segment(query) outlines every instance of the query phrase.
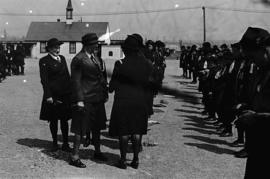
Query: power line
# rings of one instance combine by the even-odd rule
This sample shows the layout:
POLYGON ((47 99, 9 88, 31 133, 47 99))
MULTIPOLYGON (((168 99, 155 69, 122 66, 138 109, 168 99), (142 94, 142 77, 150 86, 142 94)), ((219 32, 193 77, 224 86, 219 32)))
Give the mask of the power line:
MULTIPOLYGON (((199 7, 194 7, 176 8, 165 9, 149 10, 135 11, 131 11, 113 12, 108 12, 92 13, 88 13, 74 14, 74 16, 100 16, 115 15, 119 15, 136 14, 141 14, 152 13, 165 12, 180 11, 185 10, 200 9, 201 7, 197 6, 199 7)), ((65 14, 43 14, 25 13, 5 13, 1 12, 0 15, 7 16, 65 16, 65 14)))
MULTIPOLYGON (((131 11, 111 12, 106 12, 88 13, 74 14, 74 16, 80 16, 78 17, 87 16, 103 16, 122 15, 142 14, 155 13, 170 12, 177 11, 192 10, 196 9, 200 9, 203 7, 199 6, 197 6, 193 7, 175 8, 163 9, 151 10, 131 11)), ((233 11, 245 13, 270 13, 270 11, 262 10, 241 9, 237 8, 226 8, 210 6, 206 6, 205 8, 208 9, 224 11, 233 11)), ((5 16, 31 16, 33 17, 38 16, 66 16, 66 14, 44 14, 24 13, 16 13, 0 12, 0 15, 5 16)))
POLYGON ((215 10, 228 11, 232 11, 246 13, 270 13, 270 11, 262 10, 254 10, 248 9, 232 8, 228 8, 216 7, 212 7, 210 6, 205 8, 215 10))

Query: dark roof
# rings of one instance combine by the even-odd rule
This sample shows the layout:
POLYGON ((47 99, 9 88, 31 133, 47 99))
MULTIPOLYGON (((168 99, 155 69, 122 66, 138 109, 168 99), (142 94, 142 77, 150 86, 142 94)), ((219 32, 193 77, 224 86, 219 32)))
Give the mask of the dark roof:
POLYGON ((92 32, 97 34, 98 38, 99 37, 104 34, 105 34, 108 26, 108 22, 73 22, 73 23, 69 25, 64 22, 31 22, 31 23, 26 36, 25 41, 46 41, 51 38, 56 38, 60 41, 81 41, 81 38, 84 34, 92 32))

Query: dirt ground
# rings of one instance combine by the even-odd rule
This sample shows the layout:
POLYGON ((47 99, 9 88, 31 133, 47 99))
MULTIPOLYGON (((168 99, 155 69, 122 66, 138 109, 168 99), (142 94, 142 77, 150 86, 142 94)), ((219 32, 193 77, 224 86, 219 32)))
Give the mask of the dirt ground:
MULTIPOLYGON (((68 153, 60 151, 52 154, 49 150, 51 139, 48 123, 39 120, 39 114, 42 95, 42 90, 40 82, 37 59, 26 59, 26 63, 25 76, 12 76, 8 78, 0 84, 0 178, 118 178, 157 178, 198 179, 243 179, 246 159, 238 159, 231 154, 241 148, 231 148, 230 143, 235 140, 236 132, 234 137, 222 138, 217 135, 215 127, 207 122, 203 121, 201 113, 202 107, 200 100, 201 95, 197 90, 197 84, 190 84, 188 80, 180 78, 180 72, 177 60, 168 60, 167 65, 165 78, 163 86, 164 90, 155 99, 155 113, 150 120, 158 121, 159 124, 150 124, 147 136, 142 137, 145 144, 158 144, 154 146, 144 146, 143 150, 140 154, 140 162, 139 169, 133 169, 129 167, 125 170, 119 169, 114 166, 119 157, 118 141, 109 137, 106 130, 102 132, 102 150, 109 159, 107 163, 100 163, 92 159, 93 149, 93 145, 87 148, 81 147, 81 159, 88 167, 84 169, 76 168, 68 165, 68 153)), ((111 93, 109 102, 106 103, 107 114, 109 119, 112 104, 113 96, 111 93)), ((111 71, 113 67, 113 61, 106 61, 108 71, 111 71)), ((59 144, 61 144, 61 134, 59 129, 59 144)), ((73 134, 70 134, 70 142, 73 138, 73 134)), ((133 158, 130 152, 128 159, 133 158)))

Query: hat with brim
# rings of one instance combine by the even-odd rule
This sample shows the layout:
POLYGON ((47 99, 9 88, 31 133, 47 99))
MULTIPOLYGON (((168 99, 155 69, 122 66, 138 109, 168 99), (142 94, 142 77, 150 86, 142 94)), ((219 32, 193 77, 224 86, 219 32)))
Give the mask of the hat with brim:
POLYGON ((140 45, 139 44, 138 40, 132 35, 128 35, 124 42, 122 43, 121 48, 124 49, 132 50, 136 51, 139 50, 140 45))
POLYGON ((239 42, 243 49, 250 50, 257 49, 263 47, 264 43, 269 41, 265 39, 269 39, 270 35, 268 31, 264 29, 261 28, 249 27, 248 28, 244 34, 239 42))
POLYGON ((134 37, 135 37, 139 44, 139 46, 143 47, 143 37, 139 34, 135 33, 131 35, 134 37))
POLYGON ((89 33, 85 34, 82 38, 82 43, 85 47, 86 46, 98 44, 98 38, 96 34, 97 33, 89 33))
POLYGON ((50 48, 62 45, 64 43, 60 42, 57 38, 53 38, 49 39, 46 46, 46 50, 48 50, 50 48))

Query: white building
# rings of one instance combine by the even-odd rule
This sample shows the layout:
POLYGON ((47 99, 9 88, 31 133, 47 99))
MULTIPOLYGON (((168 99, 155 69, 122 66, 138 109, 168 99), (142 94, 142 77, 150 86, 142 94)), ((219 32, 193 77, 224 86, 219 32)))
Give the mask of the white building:
MULTIPOLYGON (((50 38, 56 38, 63 43, 60 48, 60 53, 68 59, 72 58, 81 50, 82 46, 81 41, 81 37, 87 33, 96 33, 98 37, 100 37, 105 34, 110 32, 109 29, 109 22, 74 22, 72 13, 73 11, 71 0, 69 0, 66 9, 66 22, 61 22, 59 19, 55 22, 31 22, 31 23, 26 36, 25 42, 35 43, 32 48, 31 53, 32 58, 40 58, 47 54, 45 47, 47 42, 50 38)), ((120 55, 120 51, 118 47, 118 53, 115 47, 106 46, 102 48, 107 54, 103 54, 103 51, 101 56, 117 59, 120 55), (108 48, 112 50, 104 50, 108 48), (114 54, 111 56, 112 52, 114 54)))
POLYGON ((124 55, 121 49, 121 46, 119 45, 103 45, 101 49, 102 53, 101 58, 103 59, 114 60, 118 60, 124 58, 124 55))

